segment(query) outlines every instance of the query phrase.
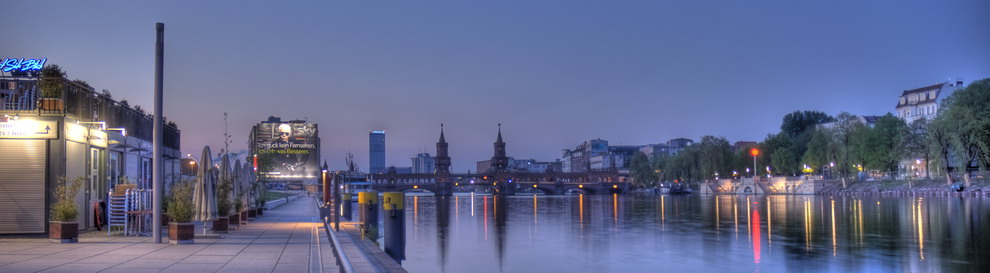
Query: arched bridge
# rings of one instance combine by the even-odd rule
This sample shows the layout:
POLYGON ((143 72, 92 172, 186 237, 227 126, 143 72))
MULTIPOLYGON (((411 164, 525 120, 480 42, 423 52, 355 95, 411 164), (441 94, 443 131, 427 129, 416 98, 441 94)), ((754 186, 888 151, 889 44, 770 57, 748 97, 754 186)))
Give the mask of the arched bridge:
POLYGON ((586 194, 602 194, 623 193, 630 190, 630 185, 628 177, 617 173, 617 172, 604 172, 574 173, 503 173, 481 174, 453 174, 447 175, 425 174, 398 174, 390 173, 369 175, 369 179, 375 191, 393 191, 424 190, 432 192, 438 195, 449 195, 455 192, 486 192, 496 194, 509 195, 519 193, 530 193, 556 195, 581 193, 586 194))

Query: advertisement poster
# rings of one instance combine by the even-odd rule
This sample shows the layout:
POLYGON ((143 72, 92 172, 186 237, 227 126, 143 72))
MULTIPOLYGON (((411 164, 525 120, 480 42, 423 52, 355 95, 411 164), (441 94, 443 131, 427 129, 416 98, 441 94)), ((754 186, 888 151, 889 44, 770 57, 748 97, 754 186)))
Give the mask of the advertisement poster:
POLYGON ((262 177, 268 180, 284 180, 317 178, 320 170, 318 165, 319 157, 319 146, 318 129, 316 124, 296 123, 260 123, 256 132, 255 150, 258 157, 270 159, 271 167, 266 169, 259 170, 262 177))

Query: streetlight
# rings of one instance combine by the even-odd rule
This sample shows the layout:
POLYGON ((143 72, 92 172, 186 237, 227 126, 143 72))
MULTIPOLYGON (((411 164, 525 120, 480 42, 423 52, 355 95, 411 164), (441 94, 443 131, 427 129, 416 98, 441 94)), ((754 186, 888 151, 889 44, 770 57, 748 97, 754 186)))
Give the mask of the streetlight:
POLYGON ((759 155, 760 151, 756 148, 752 148, 750 151, 750 153, 753 157, 753 176, 755 179, 756 175, 756 169, 757 171, 756 164, 757 156, 759 155))
POLYGON ((198 175, 196 168, 197 162, 201 160, 190 154, 185 155, 190 159, 189 165, 190 171, 191 174, 198 175))

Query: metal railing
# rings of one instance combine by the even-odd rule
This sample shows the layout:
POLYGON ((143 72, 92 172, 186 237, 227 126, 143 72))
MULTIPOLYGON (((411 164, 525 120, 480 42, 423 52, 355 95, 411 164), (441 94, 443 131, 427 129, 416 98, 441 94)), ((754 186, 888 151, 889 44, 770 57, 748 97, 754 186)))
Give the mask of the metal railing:
MULTIPOLYGON (((351 273, 356 272, 350 262, 340 245, 340 242, 335 232, 332 228, 329 221, 329 217, 321 217, 330 243, 331 243, 336 262, 340 269, 340 273, 351 273)), ((319 207, 322 209, 324 207, 319 207)))

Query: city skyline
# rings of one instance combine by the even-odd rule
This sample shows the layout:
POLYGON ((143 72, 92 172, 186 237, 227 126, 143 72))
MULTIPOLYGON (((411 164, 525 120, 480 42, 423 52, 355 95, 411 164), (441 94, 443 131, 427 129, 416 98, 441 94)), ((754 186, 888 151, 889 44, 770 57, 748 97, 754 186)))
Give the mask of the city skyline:
POLYGON ((990 22, 979 12, 990 9, 990 4, 958 1, 931 3, 689 3, 674 4, 641 2, 625 6, 603 3, 463 3, 439 5, 424 3, 296 3, 292 5, 249 3, 233 6, 219 3, 41 3, 15 1, 4 3, 0 58, 43 58, 66 69, 70 78, 88 81, 96 90, 109 89, 114 97, 151 110, 154 22, 165 22, 165 115, 182 129, 182 153, 194 153, 206 145, 217 148, 223 144, 223 112, 229 112, 233 151, 246 150, 250 125, 271 115, 321 124, 324 158, 333 169, 344 169, 344 154, 353 152, 356 162, 368 162, 366 131, 389 131, 387 166, 407 166, 409 157, 421 151, 432 152, 444 122, 454 171, 471 170, 477 161, 491 158, 498 123, 503 123, 508 156, 549 161, 560 157, 561 150, 598 137, 619 145, 643 145, 684 137, 696 140, 705 135, 721 136, 733 141, 759 141, 778 130, 783 115, 798 110, 815 110, 834 115, 843 110, 858 115, 881 115, 892 111, 900 92, 962 77, 966 84, 990 75, 990 22), (38 13, 47 17, 26 27, 11 22, 35 21, 38 13))

